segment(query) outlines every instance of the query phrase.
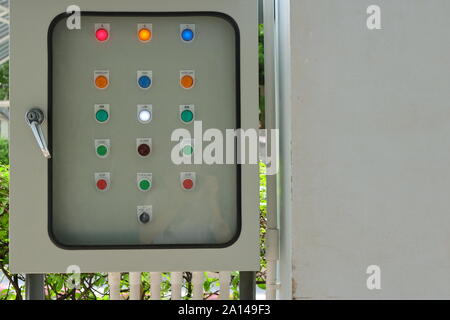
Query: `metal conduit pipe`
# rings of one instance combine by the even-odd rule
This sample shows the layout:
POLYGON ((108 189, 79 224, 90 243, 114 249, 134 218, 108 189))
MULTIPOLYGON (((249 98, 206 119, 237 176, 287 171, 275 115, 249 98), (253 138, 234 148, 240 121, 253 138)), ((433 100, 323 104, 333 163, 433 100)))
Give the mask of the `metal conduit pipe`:
POLYGON ((171 300, 181 300, 182 295, 181 294, 183 278, 183 272, 172 272, 171 275, 171 300))
POLYGON ((161 290, 162 274, 158 272, 151 272, 149 273, 150 277, 151 299, 152 300, 160 300, 161 298, 161 290))
POLYGON ((193 295, 192 300, 203 300, 203 291, 204 277, 204 273, 202 272, 193 272, 192 275, 193 295))
POLYGON ((266 244, 266 258, 267 262, 266 279, 266 300, 275 300, 277 296, 277 265, 279 258, 279 242, 278 219, 277 187, 279 150, 278 145, 278 135, 276 131, 278 128, 276 112, 276 84, 275 80, 276 76, 276 53, 275 38, 276 34, 275 13, 275 5, 274 0, 264 0, 263 6, 264 10, 264 42, 265 64, 265 114, 267 134, 267 149, 269 153, 267 159, 271 161, 267 164, 267 221, 266 244))
POLYGON ((108 273, 108 280, 110 291, 110 300, 121 300, 120 289, 120 282, 121 274, 119 273, 108 273))
POLYGON ((222 300, 229 300, 230 298, 230 288, 231 276, 231 272, 227 272, 223 271, 225 272, 219 272, 219 276, 220 290, 219 299, 222 300))
POLYGON ((141 273, 139 272, 130 272, 129 275, 130 296, 129 300, 141 300, 141 273))

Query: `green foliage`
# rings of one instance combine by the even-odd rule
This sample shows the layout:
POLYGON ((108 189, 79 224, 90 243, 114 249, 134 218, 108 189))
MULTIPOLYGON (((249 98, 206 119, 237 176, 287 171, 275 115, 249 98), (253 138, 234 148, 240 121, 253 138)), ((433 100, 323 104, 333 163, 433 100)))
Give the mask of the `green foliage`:
POLYGON ((235 300, 239 300, 239 289, 238 291, 240 278, 238 272, 233 272, 232 275, 231 281, 232 299, 235 300))
POLYGON ((0 138, 0 165, 8 165, 9 163, 9 145, 8 140, 0 138))
POLYGON ((11 299, 22 300, 24 289, 22 284, 24 279, 23 276, 11 274, 8 269, 9 257, 9 236, 8 232, 9 218, 9 166, 0 165, 0 270, 3 274, 0 278, 0 282, 6 278, 9 284, 8 287, 0 292, 0 299, 6 298, 11 299))
POLYGON ((78 280, 76 275, 68 274, 47 274, 45 280, 46 299, 57 300, 101 300, 109 298, 109 291, 107 285, 107 274, 99 273, 93 274, 80 274, 78 280), (76 287, 73 285, 78 282, 76 287), (68 285, 72 283, 72 287, 68 285))
POLYGON ((259 57, 258 55, 259 63, 259 83, 260 85, 264 85, 265 81, 264 75, 264 25, 260 23, 259 27, 259 31, 258 35, 259 39, 259 57))
POLYGON ((265 73, 264 64, 264 28, 263 24, 260 24, 259 27, 259 83, 260 89, 259 102, 260 122, 260 126, 261 128, 265 128, 265 98, 263 90, 265 82, 265 78, 264 77, 265 73))
POLYGON ((266 274, 267 262, 265 257, 266 249, 266 243, 265 238, 267 226, 267 187, 266 166, 264 163, 260 163, 260 268, 260 272, 257 273, 257 284, 261 289, 265 289, 266 278, 266 274))
POLYGON ((9 62, 7 62, 0 66, 0 100, 8 100, 9 98, 9 62))

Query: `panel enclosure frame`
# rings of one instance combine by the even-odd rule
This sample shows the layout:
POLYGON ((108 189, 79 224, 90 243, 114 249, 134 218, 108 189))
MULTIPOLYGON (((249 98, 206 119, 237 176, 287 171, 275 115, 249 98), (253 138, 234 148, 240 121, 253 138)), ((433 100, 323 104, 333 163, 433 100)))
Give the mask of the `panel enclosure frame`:
MULTIPOLYGON (((224 248, 151 249, 67 250, 57 247, 50 239, 47 228, 48 200, 48 164, 40 152, 28 126, 24 120, 24 114, 32 107, 40 107, 48 117, 48 59, 47 43, 48 29, 52 20, 75 3, 67 0, 45 0, 32 2, 24 0, 15 0, 11 5, 11 93, 11 132, 10 239, 10 266, 13 273, 53 273, 66 272, 69 266, 78 265, 82 272, 157 271, 206 270, 232 270, 253 271, 259 269, 259 192, 258 166, 242 164, 242 230, 239 238, 231 246, 224 248)), ((220 0, 210 1, 194 0, 189 2, 157 0, 151 2, 140 0, 126 1, 112 0, 107 2, 83 0, 75 2, 83 11, 106 12, 216 12, 230 16, 239 25, 241 48, 240 56, 241 66, 241 129, 258 129, 258 104, 257 31, 257 0, 220 0)), ((48 121, 43 124, 43 132, 48 137, 48 121)))

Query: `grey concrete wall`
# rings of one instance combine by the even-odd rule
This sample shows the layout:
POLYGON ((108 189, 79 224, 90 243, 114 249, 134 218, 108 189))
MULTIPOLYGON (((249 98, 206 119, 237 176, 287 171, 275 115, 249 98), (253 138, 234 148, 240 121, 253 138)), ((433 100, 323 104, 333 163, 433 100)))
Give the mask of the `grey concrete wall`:
POLYGON ((281 93, 281 109, 292 114, 287 125, 291 125, 292 142, 292 192, 284 189, 287 199, 292 195, 291 210, 283 211, 284 227, 292 226, 292 239, 283 241, 284 248, 292 246, 292 264, 286 254, 282 263, 282 279, 290 278, 293 282, 283 285, 285 298, 292 283, 292 298, 340 299, 345 298, 450 298, 450 19, 450 0, 399 0, 395 1, 379 0, 295 0, 290 2, 290 26, 285 19, 281 24, 291 29, 290 46, 282 47, 291 54, 282 53, 282 67, 291 62, 291 69, 283 75, 290 78, 290 90, 281 93), (378 4, 382 11, 382 30, 369 31, 366 26, 367 6, 378 4), (381 290, 368 290, 366 268, 377 264, 381 269, 381 290))

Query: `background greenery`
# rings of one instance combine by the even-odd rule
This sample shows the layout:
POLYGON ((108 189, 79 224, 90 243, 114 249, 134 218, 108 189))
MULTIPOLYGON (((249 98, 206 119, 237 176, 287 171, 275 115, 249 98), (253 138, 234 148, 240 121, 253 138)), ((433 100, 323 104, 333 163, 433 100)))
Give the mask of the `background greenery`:
MULTIPOLYGON (((8 232, 9 216, 9 170, 8 141, 0 138, 0 269, 3 273, 0 277, 0 283, 6 279, 8 283, 8 287, 0 291, 0 300, 8 300, 13 299, 20 300, 25 298, 24 275, 11 274, 8 269, 9 255, 9 236, 8 232)), ((109 289, 106 273, 97 273, 93 274, 81 274, 81 282, 78 289, 70 289, 68 285, 72 275, 64 274, 47 274, 45 278, 45 289, 46 299, 59 300, 102 300, 109 299, 109 289)), ((260 168, 260 240, 261 244, 260 254, 261 268, 257 275, 257 284, 261 289, 265 289, 266 271, 265 248, 265 238, 267 217, 266 186, 265 166, 261 163, 260 168)), ((263 26, 260 24, 259 33, 260 111, 260 127, 264 129, 264 96, 263 92, 264 84, 264 39, 263 26)), ((8 99, 9 81, 9 65, 6 63, 0 67, 0 100, 8 99)), ((215 277, 211 277, 211 273, 205 273, 204 291, 206 300, 218 294, 219 280, 215 277)), ((161 288, 161 299, 170 299, 170 273, 164 273, 161 288)), ((150 299, 150 283, 148 273, 142 273, 142 299, 150 299)), ((190 299, 192 295, 192 276, 191 272, 184 272, 184 287, 187 293, 184 299, 190 299)), ((239 273, 233 271, 231 285, 233 299, 239 299, 238 287, 239 283, 239 273)), ((126 299, 129 294, 129 273, 123 273, 121 280, 121 292, 126 299)))
POLYGON ((9 96, 9 62, 7 62, 0 66, 0 100, 8 100, 9 96))

